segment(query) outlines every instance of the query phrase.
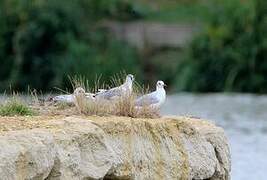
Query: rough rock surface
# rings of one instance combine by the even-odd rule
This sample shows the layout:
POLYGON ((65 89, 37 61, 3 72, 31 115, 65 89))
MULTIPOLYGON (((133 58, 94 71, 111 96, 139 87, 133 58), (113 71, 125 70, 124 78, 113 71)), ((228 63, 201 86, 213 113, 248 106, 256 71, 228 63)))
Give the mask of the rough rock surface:
POLYGON ((0 120, 0 125, 3 125, 0 131, 0 177, 4 180, 39 180, 43 179, 50 180, 107 179, 179 179, 183 180, 192 179, 208 179, 213 180, 218 179, 225 180, 230 179, 230 169, 231 165, 229 147, 225 136, 223 130, 209 122, 203 120, 183 117, 173 117, 157 119, 136 119, 121 117, 82 117, 57 117, 37 118, 39 117, 5 119, 6 123, 0 120))

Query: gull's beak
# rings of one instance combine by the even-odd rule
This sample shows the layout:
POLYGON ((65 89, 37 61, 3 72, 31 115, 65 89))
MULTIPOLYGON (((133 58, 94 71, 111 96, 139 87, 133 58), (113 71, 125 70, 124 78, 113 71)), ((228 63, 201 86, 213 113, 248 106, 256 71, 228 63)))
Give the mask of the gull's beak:
POLYGON ((162 86, 167 87, 167 85, 165 84, 162 86))

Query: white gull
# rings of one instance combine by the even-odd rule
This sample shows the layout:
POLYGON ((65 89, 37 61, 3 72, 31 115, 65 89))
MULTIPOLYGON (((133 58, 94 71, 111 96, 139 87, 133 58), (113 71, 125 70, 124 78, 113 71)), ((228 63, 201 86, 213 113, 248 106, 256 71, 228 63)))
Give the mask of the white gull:
POLYGON ((95 97, 98 99, 101 99, 112 100, 122 96, 128 95, 132 93, 132 87, 134 79, 134 76, 130 74, 129 73, 126 77, 126 78, 125 82, 121 85, 117 87, 112 88, 108 90, 103 90, 97 93, 96 93, 95 97))
POLYGON ((165 101, 166 97, 166 92, 164 88, 164 86, 166 86, 163 81, 157 81, 156 88, 156 90, 155 91, 140 97, 135 101, 135 107, 137 108, 141 108, 146 106, 154 108, 160 108, 165 101))

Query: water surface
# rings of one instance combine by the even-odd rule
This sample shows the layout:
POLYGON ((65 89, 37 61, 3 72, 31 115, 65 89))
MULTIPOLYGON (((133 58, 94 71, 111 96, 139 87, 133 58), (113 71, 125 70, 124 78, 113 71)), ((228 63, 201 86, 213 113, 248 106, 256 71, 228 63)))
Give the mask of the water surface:
POLYGON ((224 128, 230 144, 232 160, 232 170, 231 174, 232 180, 266 180, 267 162, 267 96, 261 96, 245 94, 210 94, 202 95, 204 94, 197 95, 185 93, 168 96, 166 103, 162 109, 162 114, 167 115, 189 115, 207 119, 224 128))

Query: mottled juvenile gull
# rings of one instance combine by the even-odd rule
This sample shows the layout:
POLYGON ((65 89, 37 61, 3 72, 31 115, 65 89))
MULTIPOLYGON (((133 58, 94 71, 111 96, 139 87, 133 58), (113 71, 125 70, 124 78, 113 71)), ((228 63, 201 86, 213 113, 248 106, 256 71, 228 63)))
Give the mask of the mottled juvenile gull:
POLYGON ((75 105, 77 109, 81 114, 86 108, 87 103, 89 103, 91 99, 92 102, 93 100, 93 98, 89 98, 87 97, 84 89, 80 87, 79 87, 75 89, 73 94, 74 102, 75 105))
POLYGON ((133 93, 132 92, 132 87, 134 79, 134 76, 130 74, 128 74, 124 83, 120 86, 112 88, 108 90, 104 90, 97 93, 96 93, 95 97, 98 99, 103 99, 110 100, 115 99, 122 96, 133 93))
MULTIPOLYGON (((65 95, 61 95, 53 97, 52 100, 55 102, 66 103, 70 104, 74 103, 74 92, 73 94, 65 95)), ((89 93, 85 93, 85 92, 84 90, 85 98, 88 99, 94 99, 95 94, 89 93)), ((81 89, 79 88, 81 87, 77 88, 73 91, 75 92, 75 90, 78 91, 80 89, 81 91, 82 87, 81 89)))
POLYGON ((157 81, 156 88, 157 89, 153 92, 140 97, 135 101, 135 107, 138 108, 144 107, 146 106, 154 108, 160 108, 163 103, 165 102, 166 96, 166 92, 164 88, 164 86, 166 86, 163 81, 157 81))
POLYGON ((73 103, 74 101, 74 97, 71 93, 70 95, 59 95, 52 98, 53 101, 56 102, 69 103, 73 103))

